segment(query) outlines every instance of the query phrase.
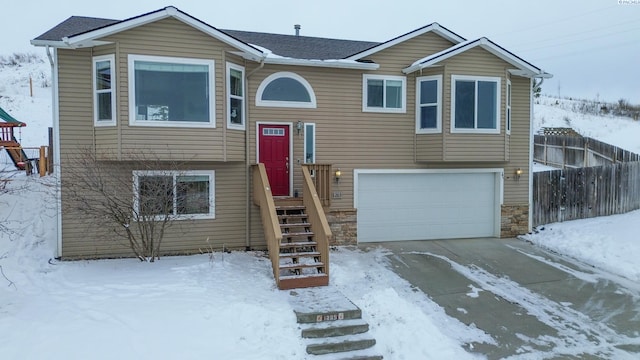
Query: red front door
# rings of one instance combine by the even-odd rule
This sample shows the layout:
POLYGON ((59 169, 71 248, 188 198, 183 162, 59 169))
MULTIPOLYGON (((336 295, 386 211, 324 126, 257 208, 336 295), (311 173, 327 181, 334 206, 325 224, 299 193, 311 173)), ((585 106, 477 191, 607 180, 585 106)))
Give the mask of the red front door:
POLYGON ((259 163, 264 163, 271 188, 273 196, 290 196, 290 176, 289 172, 290 162, 290 142, 289 125, 273 125, 261 124, 258 129, 259 139, 259 163))

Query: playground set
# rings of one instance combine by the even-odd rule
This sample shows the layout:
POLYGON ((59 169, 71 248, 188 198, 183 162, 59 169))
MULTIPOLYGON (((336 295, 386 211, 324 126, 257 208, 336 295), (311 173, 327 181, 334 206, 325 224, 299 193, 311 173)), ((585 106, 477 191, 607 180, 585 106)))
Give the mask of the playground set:
POLYGON ((52 173, 53 169, 52 162, 51 146, 30 147, 26 148, 21 146, 19 139, 22 130, 27 124, 14 118, 0 107, 0 120, 4 121, 0 123, 0 150, 5 149, 17 170, 23 170, 30 174, 37 172, 41 176, 52 173), (26 150, 31 150, 30 152, 37 150, 39 156, 33 157, 27 156, 26 150), (15 132, 17 128, 19 137, 16 139, 15 132))

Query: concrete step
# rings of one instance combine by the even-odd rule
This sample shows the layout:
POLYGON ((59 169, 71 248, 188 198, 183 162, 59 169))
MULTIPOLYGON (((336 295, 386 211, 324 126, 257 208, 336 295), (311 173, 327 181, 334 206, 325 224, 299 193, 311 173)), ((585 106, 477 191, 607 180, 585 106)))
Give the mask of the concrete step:
POLYGON ((375 350, 375 346, 367 349, 351 351, 350 352, 332 353, 311 356, 307 359, 312 360, 382 360, 384 356, 378 355, 375 350))
POLYGON ((307 323, 316 323, 320 322, 342 320, 357 319, 361 319, 362 314, 361 309, 358 308, 354 309, 347 309, 338 311, 318 312, 307 312, 303 313, 297 312, 296 313, 297 322, 302 324, 307 323))
POLYGON ((338 320, 329 322, 325 322, 317 324, 303 324, 302 329, 302 338, 323 338, 359 334, 367 332, 369 329, 369 324, 361 319, 352 319, 350 320, 338 320))
POLYGON ((332 353, 349 352, 351 351, 367 349, 374 346, 376 342, 375 339, 368 337, 367 334, 361 334, 357 335, 352 335, 335 337, 328 339, 324 339, 320 342, 307 344, 307 353, 315 355, 319 355, 332 353))

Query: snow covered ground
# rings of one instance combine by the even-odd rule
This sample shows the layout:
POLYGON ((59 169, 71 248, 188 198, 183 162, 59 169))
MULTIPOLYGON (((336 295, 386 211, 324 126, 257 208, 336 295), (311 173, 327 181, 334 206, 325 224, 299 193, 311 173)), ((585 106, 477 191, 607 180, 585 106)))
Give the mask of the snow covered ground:
MULTIPOLYGON (((0 359, 108 359, 119 358, 242 359, 303 359, 307 356, 286 293, 275 289, 268 259, 260 252, 168 257, 150 265, 132 259, 66 262, 54 261, 56 234, 52 178, 27 177, 16 172, 10 185, 16 192, 0 196, 0 223, 11 231, 0 234, 0 359)), ((461 359, 478 357, 463 350, 471 342, 493 342, 489 336, 446 315, 443 309, 390 270, 384 250, 363 251, 345 248, 332 252, 331 283, 363 310, 365 319, 371 326, 371 335, 377 339, 376 352, 388 359, 461 359)), ((628 214, 548 225, 523 239, 636 282, 640 282, 640 239, 640 210, 628 214)), ((21 133, 24 146, 46 145, 46 128, 51 126, 50 87, 46 87, 49 65, 44 62, 0 67, 0 106, 28 125, 21 133), (34 97, 29 96, 29 75, 34 79, 34 97)), ((535 106, 535 129, 545 126, 571 126, 583 134, 640 153, 640 124, 630 119, 574 113, 563 101, 556 105, 554 99, 542 98, 535 106)))

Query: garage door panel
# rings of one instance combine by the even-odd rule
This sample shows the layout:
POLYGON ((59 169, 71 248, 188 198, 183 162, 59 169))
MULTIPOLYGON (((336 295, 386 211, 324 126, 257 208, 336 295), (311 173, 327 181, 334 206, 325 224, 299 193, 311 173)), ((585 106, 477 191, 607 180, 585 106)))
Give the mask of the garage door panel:
POLYGON ((494 236, 497 210, 496 185, 496 172, 476 172, 472 173, 422 173, 374 174, 370 173, 358 174, 358 240, 364 242, 373 241, 414 240, 465 237, 475 237, 494 236))

